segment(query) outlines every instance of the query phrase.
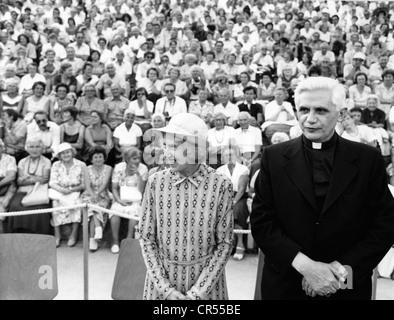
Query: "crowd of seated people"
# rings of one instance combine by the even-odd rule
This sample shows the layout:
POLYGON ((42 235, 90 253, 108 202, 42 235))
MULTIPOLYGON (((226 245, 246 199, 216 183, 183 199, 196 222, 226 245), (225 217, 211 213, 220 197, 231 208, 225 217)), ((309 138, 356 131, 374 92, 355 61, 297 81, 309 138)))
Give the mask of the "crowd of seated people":
MULTIPOLYGON (((232 177, 236 184, 235 206, 242 217, 237 227, 247 228, 245 216, 249 185, 259 168, 262 149, 271 144, 301 135, 293 96, 298 82, 307 77, 325 76, 336 79, 348 88, 348 99, 336 132, 347 139, 369 144, 381 150, 388 169, 388 181, 394 181, 392 148, 394 133, 394 2, 370 2, 254 0, 241 1, 193 0, 117 0, 29 0, 24 2, 3 0, 0 4, 0 212, 25 210, 21 200, 39 184, 48 185, 50 203, 40 204, 37 208, 59 207, 85 202, 138 217, 145 184, 151 174, 169 167, 164 156, 162 136, 154 129, 162 127, 177 113, 190 112, 202 118, 208 127, 207 164, 232 177)), ((55 211, 52 215, 11 217, 0 223, 0 232, 26 231, 55 234, 57 245, 61 245, 63 234, 60 229, 65 223, 72 227, 67 245, 74 246, 77 240, 81 214, 79 209, 55 211)), ((90 208, 90 248, 95 252, 109 220, 112 239, 111 249, 116 254, 119 250, 120 218, 90 208)), ((243 259, 244 245, 238 238, 236 259, 243 259)), ((135 220, 130 220, 127 237, 135 237, 135 220)))

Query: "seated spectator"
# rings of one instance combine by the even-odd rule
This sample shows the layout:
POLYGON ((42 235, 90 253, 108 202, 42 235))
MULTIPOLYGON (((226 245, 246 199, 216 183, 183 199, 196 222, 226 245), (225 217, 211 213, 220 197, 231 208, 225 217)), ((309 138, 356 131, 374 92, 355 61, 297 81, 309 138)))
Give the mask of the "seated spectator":
MULTIPOLYGON (((355 41, 354 46, 353 44, 353 49, 345 52, 344 54, 343 61, 344 65, 351 65, 352 63, 353 58, 356 53, 359 52, 363 53, 363 43, 360 41, 355 41)), ((368 61, 368 57, 366 57, 366 65, 369 69, 368 61)))
POLYGON ((51 49, 50 49, 46 51, 45 58, 40 63, 38 69, 40 74, 44 76, 46 80, 47 88, 49 94, 51 83, 52 85, 53 79, 58 73, 58 71, 60 67, 60 62, 55 60, 55 51, 51 49))
MULTIPOLYGON (((19 93, 26 97, 31 96, 33 93, 33 87, 36 82, 42 82, 46 85, 46 80, 44 76, 38 73, 37 66, 37 64, 33 63, 32 63, 28 65, 28 74, 24 75, 21 79, 21 81, 19 85, 19 93)), ((44 90, 45 92, 45 88, 44 86, 44 90)))
MULTIPOLYGON (((141 203, 142 197, 148 177, 148 170, 146 166, 141 163, 142 152, 136 148, 128 148, 123 155, 123 161, 115 166, 112 176, 112 190, 114 201, 110 210, 129 215, 132 218, 139 218, 141 213, 141 203)), ((110 214, 110 219, 112 235, 112 242, 111 251, 115 254, 119 253, 119 233, 121 217, 110 214)), ((135 228, 138 224, 138 221, 134 219, 129 219, 127 238, 133 238, 135 233, 135 228)))
POLYGON ((334 66, 335 64, 336 59, 335 58, 335 54, 331 51, 329 49, 329 44, 326 42, 322 42, 320 45, 320 50, 316 51, 313 55, 312 60, 313 64, 318 65, 322 64, 323 58, 328 58, 328 60, 331 66, 334 66))
POLYGON ((372 128, 385 128, 386 126, 386 115, 384 111, 380 110, 378 106, 379 104, 379 97, 373 94, 370 94, 367 98, 366 107, 363 111, 362 113, 362 117, 361 122, 368 126, 372 128))
POLYGON ((95 50, 92 50, 88 59, 88 63, 89 61, 91 63, 93 67, 92 74, 93 75, 97 76, 99 79, 105 72, 105 64, 99 59, 101 59, 101 55, 99 51, 95 50))
POLYGON ((123 96, 126 92, 126 81, 121 76, 117 74, 115 66, 116 65, 112 62, 108 62, 105 67, 106 71, 106 73, 101 76, 96 86, 97 93, 97 97, 101 99, 112 97, 111 86, 114 84, 118 85, 121 89, 121 93, 123 96))
POLYGON ((378 62, 372 63, 369 68, 369 81, 372 87, 374 87, 382 82, 382 78, 383 72, 389 69, 391 69, 388 65, 389 57, 387 53, 381 53, 379 57, 379 58, 378 62))
POLYGON ((360 52, 356 52, 358 53, 355 53, 352 60, 352 64, 344 66, 343 75, 345 82, 350 85, 353 84, 353 80, 356 73, 362 72, 368 75, 368 71, 369 72, 367 68, 363 66, 363 64, 366 58, 364 53, 360 52))
POLYGON ((72 68, 72 75, 76 77, 79 74, 83 67, 84 63, 84 61, 76 56, 75 49, 72 47, 69 46, 66 48, 67 58, 63 60, 63 63, 67 63, 71 64, 72 68))
MULTIPOLYGON (((247 205, 248 192, 249 174, 250 171, 247 166, 241 164, 237 156, 234 148, 229 147, 225 149, 222 156, 224 165, 220 166, 217 170, 217 172, 228 177, 231 181, 233 185, 234 197, 233 201, 234 221, 234 230, 244 230, 248 229, 248 223, 249 213, 247 205)), ((245 248, 243 240, 243 234, 236 234, 236 250, 233 259, 238 261, 243 259, 244 257, 245 248)))
MULTIPOLYGON (((106 110, 105 110, 103 101, 96 97, 96 90, 94 85, 86 85, 85 88, 85 95, 79 98, 78 99, 75 105, 75 107, 78 111, 77 119, 86 127, 91 126, 91 111, 95 111, 99 112, 104 115, 106 114, 106 110)), ((56 114, 56 109, 55 112, 56 114)))
POLYGON ((336 66, 331 64, 330 59, 327 57, 323 57, 320 63, 321 72, 321 76, 325 77, 332 78, 336 79, 337 77, 336 66))
POLYGON ((76 41, 68 45, 67 49, 71 48, 74 49, 75 53, 75 57, 76 59, 80 59, 83 61, 87 61, 88 58, 90 54, 90 48, 85 42, 84 44, 85 38, 84 33, 80 31, 77 31, 75 35, 75 39, 76 41))
POLYGON ((42 48, 41 55, 45 55, 48 50, 53 50, 55 53, 56 60, 59 62, 66 58, 67 54, 65 49, 63 45, 61 45, 58 41, 58 37, 55 33, 51 33, 48 37, 48 43, 43 44, 42 48))
POLYGON ((276 144, 282 142, 289 141, 290 139, 289 135, 287 133, 283 132, 276 132, 272 135, 271 140, 271 144, 276 144))
POLYGON ((188 112, 196 115, 203 119, 209 128, 214 111, 214 107, 213 103, 207 100, 208 98, 208 93, 206 89, 199 89, 198 92, 198 100, 192 101, 189 106, 189 110, 188 112))
POLYGON ((297 74, 294 74, 291 66, 284 66, 282 70, 282 74, 279 76, 277 81, 276 84, 277 87, 282 87, 289 91, 291 84, 291 83, 293 79, 297 79, 297 74))
POLYGON ((130 94, 130 82, 132 75, 133 71, 132 68, 132 64, 126 59, 125 58, 125 53, 121 50, 119 50, 116 54, 116 58, 113 63, 115 67, 116 73, 123 80, 125 80, 126 84, 126 91, 121 94, 123 94, 128 98, 130 94))
MULTIPOLYGON (((52 201, 52 208, 71 206, 81 202, 81 192, 85 190, 85 178, 86 164, 76 159, 75 158, 76 153, 69 143, 61 143, 57 150, 57 157, 60 159, 52 165, 49 184, 49 196, 52 201)), ((60 226, 70 224, 72 224, 72 230, 67 243, 67 247, 74 247, 77 241, 79 225, 81 221, 81 209, 69 209, 67 210, 60 210, 52 212, 52 224, 54 228, 56 240, 56 246, 59 247, 62 239, 61 237, 60 226)))
MULTIPOLYGON (((88 203, 107 209, 111 206, 111 199, 109 189, 112 172, 112 168, 105 164, 107 157, 107 153, 104 147, 97 146, 97 147, 92 148, 90 155, 90 162, 93 163, 86 168, 85 185, 85 190, 82 195, 82 201, 88 203)), ((104 230, 108 219, 107 213, 92 208, 88 208, 88 212, 90 233, 89 249, 92 251, 96 251, 98 249, 98 245, 97 241, 102 239, 104 230)))
POLYGON ((239 128, 235 129, 235 140, 239 149, 239 159, 243 165, 247 166, 250 170, 252 163, 256 166, 259 166, 260 160, 261 149, 263 145, 262 138, 262 133, 260 129, 250 125, 252 121, 252 117, 249 113, 245 111, 241 111, 238 115, 238 120, 239 128))
POLYGON ((274 98, 274 90, 275 92, 276 85, 273 81, 271 73, 265 71, 262 75, 261 80, 259 84, 257 93, 257 97, 259 100, 263 100, 268 102, 273 100, 274 98))
POLYGON ((340 135, 344 138, 352 141, 364 143, 372 146, 376 146, 376 138, 374 134, 372 129, 365 125, 357 125, 352 117, 350 112, 346 112, 342 118, 341 122, 344 128, 344 132, 340 135))
POLYGON ((224 71, 228 76, 234 80, 234 82, 236 81, 240 72, 239 71, 240 68, 239 65, 235 64, 236 60, 236 58, 235 54, 230 54, 227 56, 226 63, 221 65, 220 69, 224 71))
POLYGON ((204 74, 206 79, 211 82, 214 80, 216 72, 221 67, 218 63, 214 61, 215 57, 215 53, 212 51, 210 51, 206 53, 205 57, 205 61, 204 61, 200 64, 200 68, 201 68, 204 74))
POLYGON ((280 87, 276 89, 274 94, 276 99, 272 101, 265 106, 265 110, 264 117, 265 121, 262 126, 262 130, 269 142, 273 134, 278 131, 283 132, 289 133, 290 128, 296 124, 295 114, 292 106, 289 102, 285 101, 286 96, 287 92, 285 88, 280 87))
POLYGON ((4 74, 0 74, 0 92, 3 91, 7 90, 6 85, 7 87, 7 81, 12 80, 16 82, 17 86, 19 86, 20 80, 20 79, 16 74, 16 70, 17 70, 15 65, 11 63, 6 65, 4 74))
POLYGON ((132 110, 135 114, 135 123, 140 126, 143 133, 148 129, 151 128, 151 116, 155 108, 153 103, 146 98, 147 92, 145 88, 137 88, 134 96, 131 101, 129 105, 128 110, 132 110))
POLYGON ((142 136, 143 134, 141 129, 138 125, 134 124, 135 114, 133 110, 127 109, 124 114, 124 122, 115 128, 113 135, 115 158, 115 163, 118 163, 121 158, 124 151, 132 147, 137 147, 140 151, 142 148, 142 136))
POLYGON ((69 95, 69 87, 65 84, 59 84, 56 88, 56 96, 52 96, 51 99, 51 105, 50 110, 53 110, 53 119, 49 119, 59 125, 64 122, 63 121, 63 110, 66 108, 75 106, 74 105, 74 100, 72 95, 69 95))
POLYGON ((283 55, 283 59, 280 59, 277 63, 276 69, 277 71, 277 76, 280 77, 285 67, 290 67, 292 71, 292 75, 295 75, 297 72, 297 67, 298 59, 296 58, 295 57, 293 52, 289 50, 286 50, 283 55))
POLYGON ((354 107, 348 111, 350 112, 350 113, 355 122, 356 125, 364 124, 362 122, 362 115, 363 109, 359 107, 354 107))
POLYGON ((17 163, 26 156, 25 148, 25 144, 27 132, 26 124, 20 116, 15 110, 11 109, 7 109, 3 112, 4 130, 4 135, 3 140, 4 146, 4 150, 7 154, 12 155, 15 159, 17 163))
POLYGON ((203 88, 207 90, 209 94, 209 100, 211 97, 211 90, 209 82, 205 78, 201 68, 199 66, 195 65, 195 66, 191 67, 190 71, 191 73, 191 78, 190 78, 185 82, 188 89, 185 99, 189 102, 194 101, 198 99, 198 89, 203 88))
POLYGON ((164 85, 165 97, 158 99, 155 106, 155 113, 163 113, 167 120, 171 119, 172 116, 179 113, 183 113, 187 112, 187 106, 185 100, 175 95, 175 87, 172 83, 168 83, 164 85))
POLYGON ((30 123, 33 119, 34 114, 39 111, 42 111, 48 114, 52 120, 54 115, 50 99, 46 96, 44 94, 46 87, 45 82, 38 81, 34 83, 31 89, 32 89, 33 95, 28 96, 23 99, 23 103, 18 111, 24 118, 26 123, 30 123))
POLYGON ((308 69, 311 67, 312 63, 312 56, 310 52, 305 52, 304 54, 303 52, 301 59, 297 64, 297 73, 298 77, 302 77, 306 78, 308 75, 308 69))
POLYGON ((153 68, 157 68, 157 64, 155 62, 155 53, 147 51, 144 55, 144 61, 139 63, 136 70, 136 75, 135 80, 138 82, 147 77, 148 71, 149 70, 153 68))
POLYGON ((238 104, 239 111, 241 112, 245 111, 248 112, 253 119, 251 124, 257 124, 260 128, 261 124, 264 122, 263 113, 263 108, 261 104, 257 103, 254 99, 255 99, 257 95, 257 91, 256 87, 252 86, 248 86, 244 88, 244 100, 242 103, 238 104))
POLYGON ((232 146, 236 146, 235 131, 233 127, 226 125, 227 117, 225 114, 219 112, 214 114, 213 119, 213 128, 208 130, 208 136, 207 140, 208 144, 208 165, 216 169, 222 165, 222 152, 225 147, 232 146))
POLYGON ((239 76, 240 82, 240 83, 234 85, 234 89, 233 98, 235 102, 243 101, 245 99, 244 94, 244 92, 245 88, 250 87, 258 87, 255 83, 250 81, 250 76, 248 72, 241 72, 239 76))
POLYGON ((170 77, 169 73, 172 67, 172 66, 169 61, 169 59, 167 55, 162 55, 161 58, 161 60, 158 66, 158 70, 161 78, 163 80, 167 79, 170 77))
POLYGON ((124 111, 128 108, 130 101, 126 98, 121 95, 121 88, 116 84, 111 84, 111 90, 112 96, 105 99, 104 102, 104 109, 106 112, 106 121, 112 131, 119 125, 123 122, 124 111))
POLYGON ((60 130, 59 126, 55 123, 48 120, 48 114, 44 111, 37 111, 34 115, 34 120, 27 127, 27 135, 26 140, 35 139, 41 139, 44 145, 44 148, 42 154, 49 159, 52 160, 55 156, 56 151, 60 143, 60 130))
MULTIPOLYGON (((382 52, 381 49, 381 44, 379 43, 372 45, 371 53, 366 57, 366 67, 368 68, 374 63, 378 63, 379 61, 379 57, 382 52)), ((391 55, 389 59, 389 64, 392 65, 394 61, 391 59, 391 55)))
POLYGON ((1 94, 2 105, 2 109, 3 111, 9 109, 14 110, 16 111, 21 109, 23 102, 23 98, 19 93, 18 87, 19 83, 20 82, 14 79, 15 78, 11 78, 6 80, 5 85, 6 91, 1 94))
MULTIPOLYGON (((12 156, 4 153, 4 143, 0 138, 0 212, 7 212, 8 207, 16 191, 15 182, 17 172, 17 168, 15 158, 12 156)), ((0 233, 4 233, 4 229, 3 222, 5 219, 4 217, 0 217, 0 233)))
POLYGON ((349 91, 349 98, 353 100, 354 102, 354 106, 357 107, 364 109, 366 108, 366 104, 368 96, 371 94, 371 88, 367 85, 368 81, 368 76, 364 73, 360 72, 355 75, 354 81, 354 85, 350 86, 349 91))
MULTIPOLYGON (((27 156, 20 160, 18 167, 17 191, 12 199, 9 208, 9 212, 30 210, 47 209, 52 207, 50 203, 26 207, 21 203, 26 194, 32 191, 36 184, 48 184, 50 176, 51 166, 51 161, 42 155, 44 144, 40 139, 34 138, 36 139, 26 140, 26 146, 27 156)), ((8 217, 8 231, 18 233, 34 233, 51 235, 53 232, 50 223, 51 217, 50 213, 45 213, 43 214, 27 215, 8 217)))
POLYGON ((17 58, 18 56, 18 49, 22 47, 23 48, 26 50, 26 57, 29 58, 34 61, 35 60, 37 59, 37 54, 35 45, 31 44, 28 36, 24 34, 20 34, 18 37, 17 43, 14 49, 14 55, 13 53, 14 58, 17 58))
POLYGON ((85 95, 84 94, 84 90, 86 85, 95 85, 99 82, 99 78, 95 75, 93 75, 93 65, 89 62, 85 62, 82 69, 82 73, 76 77, 77 81, 77 87, 76 92, 77 96, 85 95))
MULTIPOLYGON (((69 63, 65 63, 63 62, 60 67, 59 72, 59 74, 54 77, 53 80, 52 84, 52 88, 51 88, 54 94, 56 92, 56 88, 60 83, 68 85, 70 93, 75 93, 77 89, 77 79, 73 76, 73 72, 72 65, 69 63)), ((74 98, 76 99, 76 94, 74 98)))
POLYGON ((158 78, 159 74, 157 69, 155 68, 150 68, 147 72, 147 77, 142 79, 139 81, 137 81, 137 86, 140 87, 144 87, 146 90, 148 94, 147 99, 151 101, 152 103, 156 104, 156 101, 161 98, 161 91, 163 84, 163 82, 158 78))
POLYGON ((182 66, 183 62, 183 55, 181 51, 179 49, 178 51, 178 46, 177 41, 173 41, 175 40, 169 42, 169 50, 164 53, 168 58, 169 59, 169 63, 173 66, 182 66))
POLYGON ((375 93, 377 96, 380 102, 378 108, 385 112, 386 116, 386 120, 387 118, 391 107, 394 103, 394 84, 393 86, 394 78, 394 70, 391 69, 384 71, 382 75, 383 81, 383 82, 376 86, 375 89, 375 93))
POLYGON ((175 85, 175 95, 183 98, 187 93, 188 89, 184 81, 179 80, 180 72, 179 68, 174 67, 169 70, 169 78, 167 79, 162 80, 162 87, 161 94, 163 95, 165 94, 164 89, 164 88, 167 83, 171 83, 175 85))
POLYGON ((80 160, 81 158, 84 141, 85 126, 77 120, 78 109, 74 107, 68 107, 63 110, 62 118, 63 116, 63 122, 60 126, 60 143, 66 142, 70 144, 76 151, 75 157, 80 160))
POLYGON ((89 159, 89 155, 92 149, 97 146, 102 146, 107 151, 107 156, 113 147, 112 132, 108 125, 104 121, 104 115, 98 111, 92 110, 90 114, 90 125, 86 128, 85 132, 85 136, 83 158, 85 161, 89 159))
POLYGON ((225 124, 225 125, 229 125, 234 127, 234 129, 237 125, 236 121, 239 113, 239 109, 236 105, 231 103, 230 100, 230 94, 229 90, 225 89, 222 89, 219 93, 218 97, 219 103, 220 104, 215 105, 214 108, 214 113, 221 113, 225 114, 227 118, 225 124))
POLYGON ((188 53, 190 54, 186 54, 184 58, 185 62, 180 69, 180 80, 185 81, 190 80, 192 76, 191 68, 198 65, 196 65, 198 61, 196 55, 192 53, 188 53))

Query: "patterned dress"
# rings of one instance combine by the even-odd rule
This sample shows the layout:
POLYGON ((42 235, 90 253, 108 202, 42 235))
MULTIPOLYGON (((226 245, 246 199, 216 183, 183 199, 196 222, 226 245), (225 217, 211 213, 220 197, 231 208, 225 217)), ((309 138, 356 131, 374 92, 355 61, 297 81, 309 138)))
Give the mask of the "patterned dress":
MULTIPOLYGON (((99 188, 103 185, 104 179, 108 172, 112 170, 111 166, 105 165, 103 169, 100 173, 96 173, 93 169, 93 165, 87 166, 87 172, 90 178, 91 187, 94 192, 97 192, 99 188)), ((99 194, 97 201, 93 201, 88 191, 86 189, 82 195, 82 201, 99 206, 105 208, 110 208, 111 199, 109 193, 109 185, 105 190, 99 194)), ((98 212, 94 209, 88 208, 88 216, 91 217, 95 214, 100 222, 105 226, 108 217, 106 213, 100 211, 98 212)))
MULTIPOLYGON (((64 188, 75 187, 75 186, 84 185, 84 171, 86 167, 85 163, 76 159, 73 159, 74 165, 68 170, 62 161, 57 161, 52 165, 49 186, 50 188, 54 183, 64 188)), ((71 223, 81 223, 81 213, 80 209, 71 209, 69 210, 56 211, 51 215, 53 216, 52 223, 53 226, 58 226, 71 223)), ((78 204, 81 202, 80 196, 80 192, 72 192, 71 194, 65 195, 53 189, 52 188, 53 194, 58 195, 52 199, 57 201, 57 206, 68 206, 78 204)), ((51 193, 49 193, 50 197, 51 199, 51 193)))
POLYGON ((147 270, 144 293, 144 299, 153 299, 164 300, 175 290, 188 295, 191 299, 200 300, 223 300, 228 299, 225 271, 225 266, 231 254, 233 235, 233 189, 231 181, 226 177, 217 173, 205 164, 201 164, 198 170, 191 177, 186 177, 169 169, 158 172, 149 178, 145 191, 143 202, 142 214, 139 227, 140 231, 140 243, 147 270))

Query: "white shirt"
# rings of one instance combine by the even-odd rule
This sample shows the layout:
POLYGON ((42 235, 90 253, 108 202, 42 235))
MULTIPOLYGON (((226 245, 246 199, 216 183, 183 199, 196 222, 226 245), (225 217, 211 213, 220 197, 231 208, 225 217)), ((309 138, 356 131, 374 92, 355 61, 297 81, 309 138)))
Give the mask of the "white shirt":
POLYGON ((217 71, 220 67, 220 66, 217 62, 213 61, 209 64, 205 61, 201 63, 200 68, 203 70, 205 78, 210 81, 214 79, 217 71))
POLYGON ((232 125, 237 119, 239 112, 239 107, 234 104, 230 102, 228 102, 226 107, 224 107, 222 103, 219 104, 214 107, 214 113, 218 113, 220 112, 224 114, 228 119, 228 125, 232 125))
MULTIPOLYGON (((227 165, 224 165, 218 168, 216 171, 220 174, 224 175, 230 179, 233 185, 233 189, 236 193, 237 192, 239 188, 239 181, 242 176, 249 176, 249 171, 248 167, 237 162, 236 163, 232 175, 230 172, 227 165)), ((247 190, 244 191, 247 192, 247 190)))
POLYGON ((224 129, 220 130, 216 130, 216 128, 209 129, 208 131, 208 135, 207 140, 212 147, 226 146, 230 145, 230 143, 235 141, 235 129, 232 127, 228 126, 224 126, 224 129))
POLYGON ((255 152, 255 146, 257 145, 261 146, 263 145, 262 138, 262 134, 261 130, 255 127, 249 125, 248 129, 244 130, 240 128, 235 129, 235 138, 239 147, 241 155, 242 154, 246 152, 255 152))
POLYGON ((38 138, 42 140, 45 147, 46 148, 50 148, 55 151, 56 151, 60 143, 60 128, 56 123, 49 121, 47 123, 47 127, 50 129, 47 131, 42 131, 38 126, 35 121, 33 121, 28 125, 27 126, 27 140, 29 140, 33 138, 38 138))
POLYGON ((161 113, 168 112, 169 117, 171 117, 176 114, 181 113, 186 113, 187 111, 187 106, 185 100, 179 97, 174 96, 176 97, 175 98, 172 102, 168 101, 167 97, 163 97, 157 100, 155 113, 161 113))
POLYGON ((365 125, 357 125, 357 127, 358 131, 356 135, 351 135, 345 131, 342 133, 341 137, 351 141, 365 143, 370 143, 374 141, 375 140, 375 136, 372 129, 369 127, 365 125))
POLYGON ((36 75, 32 78, 30 74, 26 74, 26 75, 22 77, 19 86, 19 92, 21 95, 24 91, 28 92, 32 90, 32 87, 35 82, 39 82, 40 81, 46 84, 46 80, 44 76, 38 73, 36 73, 36 75))
POLYGON ((67 55, 66 51, 63 45, 59 44, 60 43, 55 43, 55 46, 53 46, 49 43, 47 43, 42 46, 42 51, 41 55, 44 56, 47 50, 51 49, 55 51, 55 55, 56 60, 60 61, 61 60, 66 59, 67 55))
POLYGON ((120 76, 122 79, 126 79, 126 77, 132 74, 132 67, 131 63, 126 60, 123 60, 121 65, 120 65, 118 60, 115 60, 113 63, 115 67, 116 71, 116 74, 120 76))
POLYGON ((127 130, 125 123, 123 123, 116 127, 112 136, 119 139, 119 143, 122 148, 127 146, 136 146, 137 144, 137 139, 138 137, 142 137, 142 131, 140 127, 136 124, 133 123, 130 129, 131 130, 127 130))
POLYGON ((76 42, 69 44, 69 46, 74 48, 76 57, 77 56, 89 56, 90 54, 90 47, 86 44, 84 43, 79 47, 76 42))

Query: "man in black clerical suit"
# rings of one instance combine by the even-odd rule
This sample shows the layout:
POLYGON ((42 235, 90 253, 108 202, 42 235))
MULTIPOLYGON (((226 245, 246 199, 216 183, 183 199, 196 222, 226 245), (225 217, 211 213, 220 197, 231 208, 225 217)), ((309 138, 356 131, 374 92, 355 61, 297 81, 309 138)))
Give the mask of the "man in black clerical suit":
POLYGON ((373 270, 381 260, 394 242, 394 201, 387 184, 384 162, 378 149, 343 139, 336 134, 335 127, 339 117, 339 111, 345 104, 345 89, 336 80, 322 77, 310 77, 300 82, 295 93, 295 101, 299 123, 303 133, 299 138, 267 147, 263 150, 260 174, 255 185, 255 195, 251 217, 252 235, 265 256, 261 287, 262 299, 271 299, 371 299, 372 284, 371 277, 373 270), (348 282, 352 282, 352 289, 343 289, 348 282))

